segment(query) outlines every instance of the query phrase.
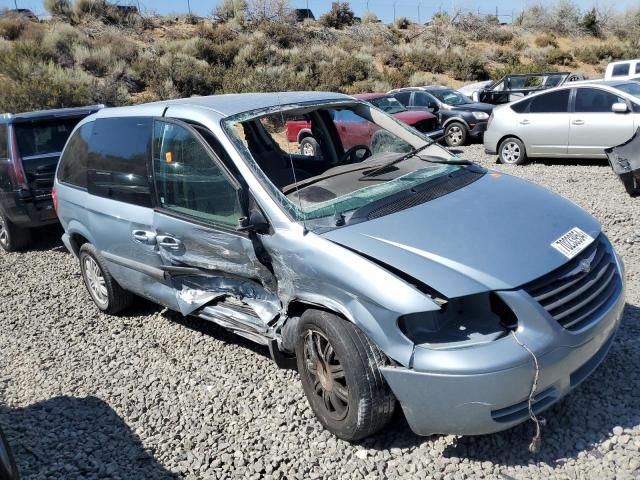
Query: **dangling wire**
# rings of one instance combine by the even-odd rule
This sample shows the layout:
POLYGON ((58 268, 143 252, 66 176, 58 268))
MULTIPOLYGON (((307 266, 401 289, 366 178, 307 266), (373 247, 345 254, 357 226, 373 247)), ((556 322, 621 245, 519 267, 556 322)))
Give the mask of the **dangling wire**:
POLYGON ((534 396, 536 391, 539 378, 539 365, 538 360, 534 352, 522 342, 518 338, 514 330, 511 330, 511 333, 517 343, 531 356, 535 371, 528 399, 528 408, 529 416, 535 425, 535 434, 529 446, 529 451, 532 453, 537 453, 540 451, 541 443, 541 425, 545 423, 544 419, 538 419, 538 418, 533 410, 533 406, 534 396))
MULTIPOLYGON (((294 165, 292 155, 290 151, 291 147, 291 143, 289 140, 287 135, 285 133, 285 137, 287 138, 288 147, 286 152, 289 158, 295 188, 295 192, 298 202, 299 209, 302 216, 303 228, 303 235, 306 235, 308 232, 306 225, 306 215, 304 214, 298 188, 296 174, 294 165)), ((282 125, 286 130, 286 124, 283 110, 283 106, 280 97, 280 92, 276 92, 276 96, 277 95, 282 125)))

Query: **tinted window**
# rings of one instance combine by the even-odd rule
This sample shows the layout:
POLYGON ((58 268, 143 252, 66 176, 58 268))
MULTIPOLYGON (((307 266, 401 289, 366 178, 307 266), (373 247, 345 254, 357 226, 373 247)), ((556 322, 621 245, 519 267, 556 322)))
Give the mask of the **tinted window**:
POLYGON ((426 93, 422 92, 417 92, 414 94, 413 103, 415 106, 426 107, 432 106, 436 103, 435 99, 426 93))
POLYGON ((209 152, 191 130, 177 124, 157 121, 154 130, 154 148, 153 160, 156 188, 161 207, 211 222, 233 227, 237 226, 241 213, 235 189, 226 175, 209 152))
POLYGON ((581 88, 577 90, 575 104, 575 112, 584 113, 612 112, 612 105, 619 102, 626 103, 625 100, 609 92, 603 90, 591 88, 581 88))
POLYGON ((399 92, 392 95, 401 103, 405 106, 408 106, 410 101, 411 94, 410 90, 409 92, 399 92))
POLYGON ((0 159, 4 159, 8 158, 7 141, 7 128, 6 124, 0 124, 0 159))
POLYGON ((65 183, 85 188, 87 187, 88 144, 91 138, 93 126, 93 121, 83 125, 73 133, 65 149, 61 158, 57 176, 59 181, 65 183))
POLYGON ((614 65, 613 69, 612 74, 613 77, 620 76, 625 76, 629 75, 630 69, 630 65, 629 63, 626 63, 622 64, 614 65))
POLYGON ((34 156, 61 152, 69 136, 81 118, 75 118, 73 119, 61 120, 33 123, 19 123, 14 126, 19 153, 22 158, 34 156))
POLYGON ((89 184, 88 189, 90 193, 111 199, 147 207, 152 206, 147 165, 151 149, 152 119, 148 118, 110 118, 99 119, 95 122, 89 148, 89 161, 88 170, 89 184))
POLYGON ((638 62, 637 64, 636 62, 635 69, 635 74, 640 73, 640 62, 638 62))
POLYGON ((529 109, 529 113, 560 113, 567 112, 568 110, 569 89, 565 89, 556 91, 545 93, 532 98, 529 109))

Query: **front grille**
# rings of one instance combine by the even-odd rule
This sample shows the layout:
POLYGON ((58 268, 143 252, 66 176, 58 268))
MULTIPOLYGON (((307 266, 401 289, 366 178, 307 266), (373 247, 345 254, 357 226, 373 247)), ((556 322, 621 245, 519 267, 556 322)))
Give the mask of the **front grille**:
MULTIPOLYGON (((516 404, 500 409, 491 411, 491 414, 494 421, 502 423, 508 423, 516 421, 521 421, 529 417, 529 403, 528 398, 516 404)), ((556 401, 558 397, 554 387, 550 387, 534 395, 532 403, 532 410, 536 415, 548 407, 556 401)))
POLYGON ((594 242, 576 257, 561 267, 523 287, 540 305, 566 329, 574 331, 584 328, 605 309, 621 287, 621 280, 618 274, 612 249, 603 236, 599 236, 594 242))

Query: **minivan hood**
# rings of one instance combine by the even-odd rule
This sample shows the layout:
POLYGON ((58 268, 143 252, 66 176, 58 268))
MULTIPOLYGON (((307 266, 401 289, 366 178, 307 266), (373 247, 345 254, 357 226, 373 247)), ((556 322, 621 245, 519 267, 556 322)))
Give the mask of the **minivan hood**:
POLYGON ((547 273, 568 261, 566 257, 551 247, 551 243, 576 226, 595 238, 600 233, 600 225, 592 216, 568 200, 541 187, 521 179, 489 170, 483 177, 467 186, 431 201, 382 217, 334 230, 323 234, 325 238, 364 255, 377 262, 407 274, 450 298, 492 290, 514 289, 547 273))

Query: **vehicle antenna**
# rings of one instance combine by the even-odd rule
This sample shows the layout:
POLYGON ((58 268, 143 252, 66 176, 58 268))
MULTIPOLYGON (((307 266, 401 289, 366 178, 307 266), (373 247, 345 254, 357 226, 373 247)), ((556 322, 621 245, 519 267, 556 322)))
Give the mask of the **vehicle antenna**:
MULTIPOLYGON (((295 191, 296 196, 298 201, 298 206, 302 216, 303 228, 303 235, 305 235, 309 232, 306 226, 306 221, 304 212, 303 212, 301 200, 299 194, 299 188, 297 184, 297 181, 295 169, 291 152, 291 143, 289 140, 287 135, 285 133, 285 138, 287 138, 288 147, 286 152, 289 158, 294 183, 295 191)), ((282 128, 286 128, 286 123, 283 110, 283 106, 280 97, 280 92, 276 92, 280 109, 280 114, 281 118, 282 128)))
POLYGON ((547 421, 543 418, 538 419, 533 409, 534 394, 536 393, 539 376, 539 362, 534 352, 522 342, 520 340, 516 335, 515 330, 511 330, 511 333, 517 343, 531 356, 535 371, 528 399, 528 408, 529 416, 535 425, 535 433, 529 446, 529 451, 534 454, 539 452, 541 447, 541 425, 544 425, 547 421))

